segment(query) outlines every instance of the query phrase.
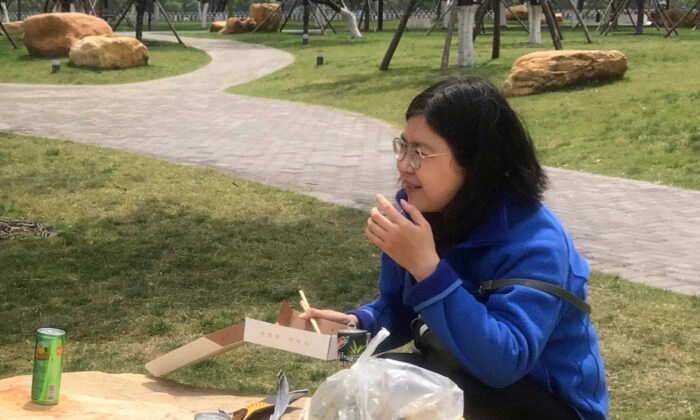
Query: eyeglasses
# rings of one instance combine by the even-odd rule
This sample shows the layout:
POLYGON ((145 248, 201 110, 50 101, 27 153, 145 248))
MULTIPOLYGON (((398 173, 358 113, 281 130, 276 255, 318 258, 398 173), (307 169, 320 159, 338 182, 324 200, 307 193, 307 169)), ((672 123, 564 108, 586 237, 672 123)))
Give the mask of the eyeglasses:
POLYGON ((417 145, 409 144, 402 138, 396 136, 393 140, 393 149, 396 159, 401 162, 408 153, 409 164, 414 170, 418 170, 421 166, 422 160, 435 157, 452 154, 449 152, 427 155, 422 153, 417 145))

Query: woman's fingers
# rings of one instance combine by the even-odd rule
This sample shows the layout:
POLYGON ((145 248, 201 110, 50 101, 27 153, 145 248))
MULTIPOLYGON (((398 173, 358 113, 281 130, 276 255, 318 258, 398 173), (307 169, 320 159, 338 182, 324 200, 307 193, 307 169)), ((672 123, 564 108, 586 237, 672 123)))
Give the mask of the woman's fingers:
POLYGON ((419 209, 405 199, 401 199, 400 202, 401 207, 407 212, 411 219, 416 225, 421 226, 428 223, 419 209))
POLYGON ((381 229, 386 231, 391 228, 392 222, 383 215, 380 212, 377 207, 373 207, 370 211, 370 216, 368 221, 368 225, 372 226, 376 226, 381 229))
POLYGON ((375 198, 377 202, 386 215, 387 219, 392 222, 397 223, 405 219, 405 217, 394 207, 390 201, 380 194, 376 194, 375 198))
POLYGON ((347 325, 350 321, 357 323, 358 321, 356 316, 328 309, 322 309, 310 308, 305 311, 299 315, 299 318, 305 320, 312 319, 323 319, 342 324, 347 325))

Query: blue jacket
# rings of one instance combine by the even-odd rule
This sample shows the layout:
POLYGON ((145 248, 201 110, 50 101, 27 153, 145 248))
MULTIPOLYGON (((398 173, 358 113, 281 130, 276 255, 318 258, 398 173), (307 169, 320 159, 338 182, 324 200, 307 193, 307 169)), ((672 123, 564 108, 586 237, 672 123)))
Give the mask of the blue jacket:
POLYGON ((380 296, 377 300, 350 312, 358 316, 360 327, 374 334, 383 326, 391 332, 392 345, 401 346, 412 338, 410 323, 418 314, 442 342, 460 362, 463 369, 489 386, 498 388, 508 386, 523 377, 530 379, 571 406, 585 419, 603 419, 607 417, 608 399, 606 381, 596 333, 587 315, 559 297, 525 286, 511 286, 498 289, 483 297, 474 294, 483 281, 512 278, 527 278, 549 282, 565 288, 585 300, 587 290, 588 266, 553 213, 541 203, 524 205, 511 199, 504 199, 487 222, 477 228, 471 236, 445 253, 434 272, 418 284, 413 282, 410 274, 386 255, 382 253, 379 283, 380 296))

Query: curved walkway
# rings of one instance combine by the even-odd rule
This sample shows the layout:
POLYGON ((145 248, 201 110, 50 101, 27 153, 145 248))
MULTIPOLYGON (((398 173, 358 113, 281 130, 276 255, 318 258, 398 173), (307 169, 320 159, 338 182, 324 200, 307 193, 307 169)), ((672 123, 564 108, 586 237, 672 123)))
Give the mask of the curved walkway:
MULTIPOLYGON (((206 50, 214 59, 208 66, 188 74, 154 81, 114 86, 57 86, 0 84, 0 97, 7 106, 0 107, 0 130, 65 139, 135 152, 176 162, 210 167, 249 179, 275 185, 340 204, 366 209, 374 204, 374 194, 379 192, 392 197, 397 185, 390 139, 400 131, 384 122, 347 112, 285 101, 236 96, 224 93, 226 87, 257 78, 290 64, 294 60, 291 55, 271 48, 229 41, 187 38, 185 42, 190 46, 206 50)), ((618 273, 626 279, 682 293, 700 295, 700 192, 666 187, 648 183, 551 168, 547 168, 551 181, 545 200, 558 215, 593 268, 618 273)), ((148 34, 149 38, 172 39, 168 36, 148 34)))

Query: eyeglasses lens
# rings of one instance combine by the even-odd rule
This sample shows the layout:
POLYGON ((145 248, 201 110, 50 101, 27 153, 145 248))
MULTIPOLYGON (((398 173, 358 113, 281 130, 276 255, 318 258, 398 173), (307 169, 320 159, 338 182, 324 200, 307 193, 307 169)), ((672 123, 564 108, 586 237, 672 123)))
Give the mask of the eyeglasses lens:
POLYGON ((416 148, 411 148, 401 137, 396 137, 393 141, 393 148, 395 155, 396 159, 400 161, 408 154, 409 160, 409 165, 414 169, 420 168, 421 164, 422 157, 419 150, 416 148))
POLYGON ((405 157, 407 150, 407 145, 402 139, 397 137, 398 138, 394 138, 393 143, 393 149, 395 156, 397 160, 401 160, 405 157))

